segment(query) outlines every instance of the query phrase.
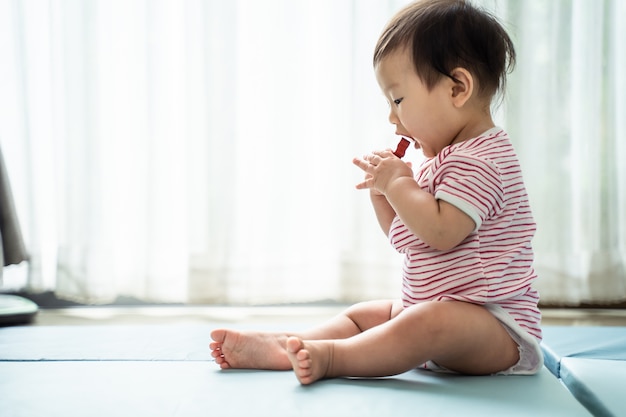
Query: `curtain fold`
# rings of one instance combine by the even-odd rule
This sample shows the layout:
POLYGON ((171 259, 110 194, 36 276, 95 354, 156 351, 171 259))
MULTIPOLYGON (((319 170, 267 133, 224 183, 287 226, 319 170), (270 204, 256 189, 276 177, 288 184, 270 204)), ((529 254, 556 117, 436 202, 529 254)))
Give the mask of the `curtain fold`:
MULTIPOLYGON (((90 303, 108 302, 121 295, 157 302, 276 303, 330 300, 346 302, 398 295, 400 280, 400 256, 394 253, 377 224, 366 193, 353 189, 362 174, 351 163, 351 157, 396 144, 384 99, 376 85, 371 60, 374 44, 387 19, 408 1, 398 0, 261 0, 220 1, 216 0, 53 0, 46 2, 0 0, 0 138, 13 184, 16 204, 31 257, 24 284, 33 291, 52 290, 62 297, 90 303)), ((626 2, 618 1, 477 0, 502 19, 514 38, 519 60, 498 115, 499 122, 508 130, 519 153, 539 230, 534 241, 540 296, 547 303, 607 303, 626 299, 626 140, 624 85, 626 2)), ((408 151, 408 159, 419 164, 419 153, 408 151)))
POLYGON ((3 272, 4 266, 19 264, 28 259, 28 255, 24 243, 19 222, 13 200, 13 196, 7 170, 5 164, 2 151, 0 146, 0 283, 2 283, 3 272))

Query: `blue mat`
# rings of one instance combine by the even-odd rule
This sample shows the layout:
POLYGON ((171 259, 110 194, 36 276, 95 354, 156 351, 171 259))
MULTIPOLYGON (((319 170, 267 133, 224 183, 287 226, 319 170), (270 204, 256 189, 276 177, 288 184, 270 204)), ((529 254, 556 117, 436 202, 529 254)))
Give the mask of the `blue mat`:
POLYGON ((626 415, 626 361, 620 361, 596 359, 566 358, 562 359, 561 378, 563 382, 576 398, 596 417, 618 417, 626 415))
POLYGON ((626 327, 610 326, 544 326, 542 347, 545 365, 555 376, 560 377, 561 360, 566 357, 626 361, 626 327))
POLYGON ((31 327, 27 326, 0 328, 0 360, 25 361, 74 361, 81 360, 96 361, 100 360, 149 361, 161 360, 168 361, 203 361, 212 360, 208 346, 210 341, 210 331, 219 324, 213 325, 156 325, 134 326, 115 325, 99 326, 49 326, 31 327))
POLYGON ((608 326, 591 327, 587 326, 544 326, 544 339, 542 344, 545 360, 545 366, 555 375, 561 379, 563 383, 582 404, 596 416, 614 417, 626 415, 626 327, 608 326))
MULTIPOLYGON (((210 325, 176 326, 85 326, 0 328, 0 417, 77 416, 109 417, 114 416, 152 417, 237 416, 377 416, 395 415, 444 416, 476 416, 495 415, 518 416, 590 416, 588 412, 546 368, 534 376, 501 376, 475 377, 439 374, 417 369, 391 378, 369 379, 352 379, 344 378, 321 381, 311 386, 301 386, 291 372, 234 370, 222 371, 210 359, 208 349, 210 325)), ((275 330, 272 325, 256 327, 265 330, 275 330)))
POLYGON ((590 415, 546 369, 534 376, 471 377, 433 374, 427 371, 411 371, 393 378, 375 379, 335 379, 322 381, 310 386, 301 386, 291 372, 253 371, 240 370, 219 371, 213 363, 187 362, 82 361, 76 362, 0 362, 0 414, 4 417, 30 416, 96 417, 127 416, 139 417, 210 416, 269 416, 273 417, 290 416, 407 416, 411 415, 428 416, 559 416, 570 417, 590 415))

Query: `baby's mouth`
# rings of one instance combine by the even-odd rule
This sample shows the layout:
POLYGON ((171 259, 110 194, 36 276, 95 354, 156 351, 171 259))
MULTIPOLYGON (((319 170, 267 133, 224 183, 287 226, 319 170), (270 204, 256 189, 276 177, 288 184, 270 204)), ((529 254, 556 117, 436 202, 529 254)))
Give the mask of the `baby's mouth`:
POLYGON ((421 145, 419 144, 418 140, 415 139, 409 136, 403 136, 403 138, 408 140, 408 141, 413 143, 415 149, 421 149, 421 145))

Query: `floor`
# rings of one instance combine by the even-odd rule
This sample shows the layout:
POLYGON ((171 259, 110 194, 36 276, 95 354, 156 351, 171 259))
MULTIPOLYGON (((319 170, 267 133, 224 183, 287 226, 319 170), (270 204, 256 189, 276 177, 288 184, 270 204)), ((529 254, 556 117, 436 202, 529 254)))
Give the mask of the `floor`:
MULTIPOLYGON (((412 372, 393 379, 379 381, 344 379, 326 381, 308 389, 299 386, 291 373, 246 371, 223 373, 213 364, 199 364, 197 357, 207 358, 205 326, 275 325, 288 331, 296 326, 319 323, 342 311, 346 306, 247 307, 172 306, 164 307, 74 307, 40 310, 32 325, 43 327, 10 329, 31 337, 30 342, 9 346, 19 355, 30 355, 38 360, 6 360, 0 362, 0 415, 9 415, 2 410, 21 410, 20 415, 87 415, 98 416, 125 415, 158 417, 175 415, 200 416, 219 414, 223 416, 256 415, 328 415, 329 409, 341 415, 383 415, 394 409, 396 415, 410 415, 412 404, 424 404, 424 415, 440 415, 442 409, 457 410, 452 414, 487 415, 505 414, 558 416, 588 415, 581 404, 572 397, 564 385, 544 367, 537 378, 514 378, 496 379, 475 377, 469 384, 457 376, 412 372), (56 325, 69 326, 61 328, 49 327, 56 325)), ((543 309, 545 325, 563 325, 626 326, 626 309, 543 309)), ((611 386, 615 392, 623 385, 616 384, 611 386)))
MULTIPOLYGON (((223 307, 201 306, 177 306, 173 307, 75 307, 56 309, 41 309, 32 323, 37 326, 64 325, 148 324, 171 324, 236 323, 240 324, 253 323, 284 323, 286 327, 291 323, 319 323, 333 316, 343 310, 346 306, 308 306, 286 307, 223 307)), ((568 309, 551 308, 542 310, 544 325, 607 326, 626 326, 626 309, 568 309)))

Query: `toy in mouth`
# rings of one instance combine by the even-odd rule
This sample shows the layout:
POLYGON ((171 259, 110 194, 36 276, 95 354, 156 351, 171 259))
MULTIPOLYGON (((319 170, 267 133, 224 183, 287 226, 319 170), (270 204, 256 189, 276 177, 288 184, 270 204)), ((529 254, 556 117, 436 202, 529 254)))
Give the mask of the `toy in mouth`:
POLYGON ((410 143, 411 142, 407 139, 403 137, 398 144, 396 150, 392 153, 399 158, 401 158, 404 156, 407 149, 410 143))

